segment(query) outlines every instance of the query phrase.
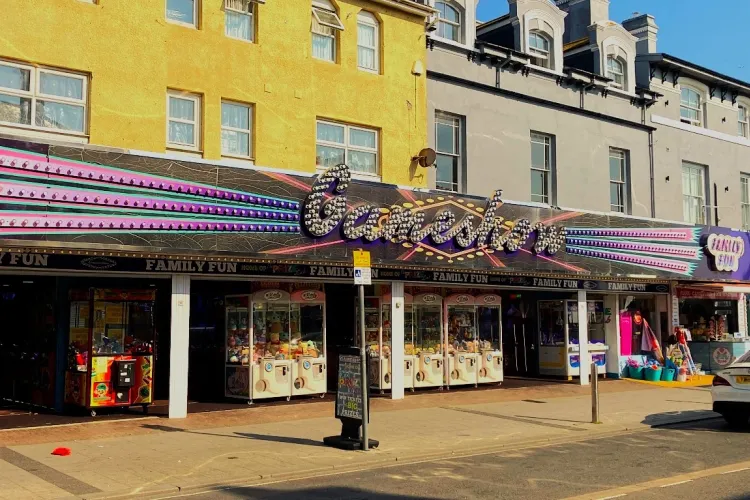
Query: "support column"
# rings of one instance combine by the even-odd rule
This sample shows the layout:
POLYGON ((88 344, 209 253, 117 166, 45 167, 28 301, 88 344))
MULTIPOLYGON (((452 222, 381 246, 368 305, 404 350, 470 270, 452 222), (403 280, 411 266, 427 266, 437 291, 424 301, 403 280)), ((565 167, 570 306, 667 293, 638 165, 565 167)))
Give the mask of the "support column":
POLYGON ((171 334, 169 393, 169 418, 183 418, 187 417, 188 391, 189 326, 190 306, 190 276, 174 274, 172 278, 171 309, 171 334))
POLYGON ((580 372, 579 383, 584 386, 590 384, 589 376, 591 375, 591 371, 590 366, 592 359, 589 353, 588 346, 588 316, 587 295, 586 290, 579 290, 577 299, 578 303, 579 337, 579 354, 580 372))
POLYGON ((621 350, 620 327, 619 295, 605 295, 604 302, 605 312, 610 311, 609 322, 605 324, 605 341, 608 347, 606 354, 606 373, 610 376, 615 376, 619 378, 621 371, 619 367, 619 359, 621 350))
POLYGON ((404 311, 405 307, 404 296, 404 284, 401 282, 391 282, 391 289, 391 378, 391 399, 404 399, 404 311))

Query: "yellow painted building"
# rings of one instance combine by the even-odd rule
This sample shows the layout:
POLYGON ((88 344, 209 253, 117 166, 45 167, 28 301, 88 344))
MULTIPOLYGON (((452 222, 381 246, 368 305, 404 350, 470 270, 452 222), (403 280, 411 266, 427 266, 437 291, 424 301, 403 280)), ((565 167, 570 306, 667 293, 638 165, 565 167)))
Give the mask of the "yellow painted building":
POLYGON ((424 169, 412 166, 411 158, 427 145, 426 125, 425 24, 430 9, 410 0, 313 0, 196 0, 33 0, 2 0, 3 27, 0 31, 0 134, 89 144, 171 155, 198 155, 209 161, 230 160, 242 164, 314 172, 317 159, 346 154, 347 161, 377 169, 373 176, 385 182, 423 186, 426 181, 424 169))

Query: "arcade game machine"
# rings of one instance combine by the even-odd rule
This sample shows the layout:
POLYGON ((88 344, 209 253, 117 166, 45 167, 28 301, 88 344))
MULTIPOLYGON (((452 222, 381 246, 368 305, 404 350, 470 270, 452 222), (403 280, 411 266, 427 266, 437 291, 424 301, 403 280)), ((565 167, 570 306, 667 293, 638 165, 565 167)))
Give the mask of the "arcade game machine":
POLYGON ((493 294, 485 294, 474 297, 476 310, 479 344, 479 367, 477 377, 479 383, 499 383, 503 381, 503 354, 501 348, 502 331, 501 312, 501 297, 493 294))
POLYGON ((566 306, 566 300, 544 300, 538 302, 539 340, 539 371, 541 375, 547 375, 566 376, 568 337, 566 306))
MULTIPOLYGON (((382 322, 380 305, 381 301, 378 297, 368 296, 365 299, 364 311, 365 315, 365 339, 368 358, 368 378, 370 387, 374 389, 383 390, 390 387, 390 368, 385 370, 381 369, 390 353, 390 329, 384 342, 382 331, 382 322), (383 387, 383 381, 386 377, 388 380, 387 387, 383 387)), ((359 301, 355 305, 354 328, 355 334, 354 345, 359 347, 361 343, 359 301)))
MULTIPOLYGON (((372 388, 382 391, 391 389, 392 377, 391 339, 392 331, 392 297, 389 293, 380 299, 382 325, 380 331, 380 355, 370 357, 369 374, 372 388)), ((414 349, 413 314, 413 297, 409 294, 404 294, 404 389, 414 389, 414 368, 415 364, 414 349)))
POLYGON ((447 387, 463 385, 477 385, 478 381, 477 375, 478 371, 478 346, 476 322, 476 310, 474 297, 466 294, 455 294, 447 297, 444 301, 446 322, 447 344, 447 387))
POLYGON ((290 307, 291 297, 287 291, 275 290, 261 290, 251 295, 252 317, 250 335, 252 350, 251 389, 250 400, 285 397, 289 400, 292 393, 292 363, 290 321, 290 307))
POLYGON ((426 293, 415 296, 413 300, 415 343, 415 359, 416 363, 414 377, 414 387, 443 387, 443 366, 444 358, 443 353, 444 341, 442 319, 443 315, 442 306, 442 296, 432 293, 426 293))
POLYGON ((245 295, 225 296, 226 355, 225 364, 225 396, 235 398, 250 399, 250 356, 251 352, 249 314, 249 297, 245 295))
POLYGON ((95 417, 97 408, 126 407, 141 405, 145 413, 152 400, 155 327, 154 322, 154 306, 156 294, 154 290, 131 290, 92 289, 85 291, 70 291, 70 321, 68 355, 68 366, 65 383, 65 404, 87 408, 95 417))
POLYGON ((291 371, 292 387, 292 396, 318 394, 323 398, 327 391, 326 338, 326 324, 325 295, 322 291, 314 290, 298 290, 291 295, 290 314, 290 329, 291 333, 290 352, 292 359, 291 371))

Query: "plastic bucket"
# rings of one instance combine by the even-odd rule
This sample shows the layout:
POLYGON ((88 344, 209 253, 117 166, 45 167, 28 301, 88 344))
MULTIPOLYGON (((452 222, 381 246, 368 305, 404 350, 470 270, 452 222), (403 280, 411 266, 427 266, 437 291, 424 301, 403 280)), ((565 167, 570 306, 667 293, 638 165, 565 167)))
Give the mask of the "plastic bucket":
POLYGON ((643 380, 643 374, 644 368, 642 367, 635 367, 629 366, 628 369, 629 377, 633 379, 643 380))
POLYGON ((674 381, 675 375, 675 369, 669 368, 664 368, 662 371, 661 380, 669 382, 674 381))
POLYGON ((663 371, 661 367, 657 369, 648 368, 644 369, 645 380, 650 381, 659 381, 661 377, 662 371, 663 371))

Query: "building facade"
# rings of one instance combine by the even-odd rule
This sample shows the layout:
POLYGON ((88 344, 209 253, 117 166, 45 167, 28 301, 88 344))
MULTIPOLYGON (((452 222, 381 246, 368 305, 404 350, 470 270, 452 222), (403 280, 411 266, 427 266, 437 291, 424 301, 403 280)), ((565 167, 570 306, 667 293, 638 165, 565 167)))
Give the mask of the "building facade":
POLYGON ((609 0, 568 1, 509 0, 509 14, 478 25, 468 15, 476 10, 473 0, 449 0, 438 4, 463 15, 458 37, 432 31, 428 56, 428 115, 431 144, 438 152, 438 164, 430 186, 461 192, 480 194, 487 178, 504 187, 508 198, 522 202, 726 227, 747 228, 748 217, 748 84, 657 51, 658 26, 652 16, 641 15, 620 24, 609 20, 609 0))
POLYGON ((99 146, 171 157, 191 157, 240 166, 259 166, 313 173, 317 168, 343 159, 364 177, 407 185, 425 185, 410 161, 425 145, 425 20, 431 11, 416 3, 391 0, 314 1, 200 0, 166 0, 140 5, 104 0, 41 1, 32 11, 23 0, 10 0, 3 5, 4 18, 15 27, 4 31, 0 62, 0 134, 99 146))

